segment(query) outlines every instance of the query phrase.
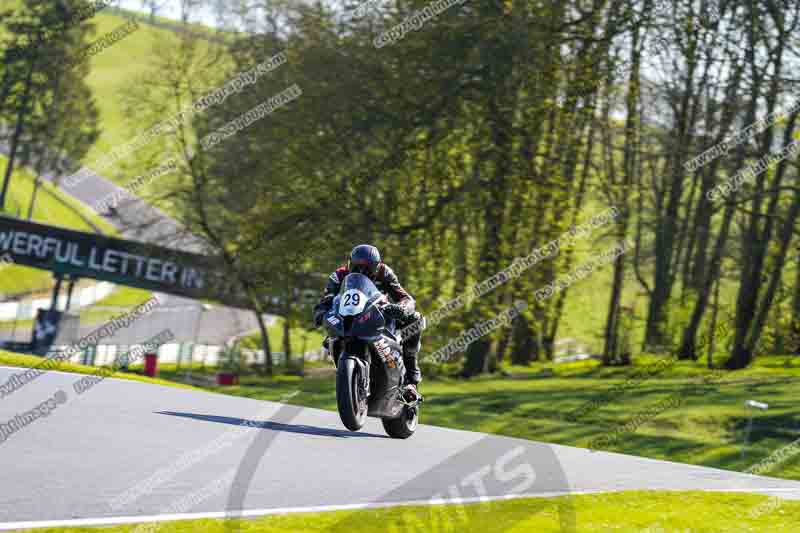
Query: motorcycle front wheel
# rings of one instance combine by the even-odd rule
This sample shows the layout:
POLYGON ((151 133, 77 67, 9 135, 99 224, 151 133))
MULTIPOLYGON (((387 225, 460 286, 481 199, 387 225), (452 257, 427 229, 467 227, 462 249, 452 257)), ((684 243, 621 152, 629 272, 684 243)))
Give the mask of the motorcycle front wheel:
POLYGON ((368 409, 367 404, 366 391, 363 391, 360 384, 362 380, 362 369, 354 359, 341 357, 339 361, 337 372, 336 394, 339 414, 344 426, 351 431, 359 431, 365 423, 368 409))
POLYGON ((406 439, 413 435, 418 425, 419 407, 411 407, 406 405, 403 408, 401 416, 394 418, 386 418, 382 419, 383 425, 386 432, 391 438, 400 439, 406 439))

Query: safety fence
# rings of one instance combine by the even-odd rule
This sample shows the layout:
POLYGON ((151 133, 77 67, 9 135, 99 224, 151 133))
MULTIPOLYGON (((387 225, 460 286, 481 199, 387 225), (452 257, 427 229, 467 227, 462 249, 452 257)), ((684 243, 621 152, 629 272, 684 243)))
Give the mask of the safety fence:
MULTIPOLYGON (((174 364, 179 368, 183 366, 190 367, 198 365, 202 367, 216 367, 224 364, 224 346, 188 343, 171 343, 161 345, 157 351, 159 363, 174 364)), ((131 351, 139 345, 109 345, 90 346, 69 358, 69 362, 90 366, 109 366, 115 363, 118 357, 131 351)), ((265 359, 263 350, 242 349, 242 363, 248 366, 262 365, 265 359)), ((321 350, 315 350, 300 354, 296 354, 292 357, 292 361, 322 361, 325 353, 321 350)), ((283 366, 287 364, 285 352, 272 352, 272 358, 274 366, 283 366)), ((47 356, 53 357, 64 352, 69 346, 52 346, 47 356)), ((118 362, 124 367, 124 361, 118 362)))
MULTIPOLYGON (((29 320, 34 318, 38 309, 48 309, 51 304, 51 296, 42 298, 14 301, 0 302, 0 321, 29 320)), ((117 287, 113 283, 101 282, 91 286, 75 290, 71 303, 72 307, 79 308, 91 305, 111 295, 117 287)), ((59 298, 58 304, 61 309, 66 308, 67 294, 62 294, 59 298)))

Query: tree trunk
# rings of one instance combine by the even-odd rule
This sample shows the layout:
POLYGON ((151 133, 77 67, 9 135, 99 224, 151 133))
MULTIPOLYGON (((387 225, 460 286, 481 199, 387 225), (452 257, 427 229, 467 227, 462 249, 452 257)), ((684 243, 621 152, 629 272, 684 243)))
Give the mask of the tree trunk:
POLYGON ((488 358, 491 346, 491 342, 487 339, 481 338, 470 344, 467 348, 463 369, 461 375, 466 378, 472 377, 485 371, 488 362, 488 358))
MULTIPOLYGON (((697 299, 689 322, 684 329, 678 355, 678 359, 697 359, 695 339, 710 299, 712 286, 720 275, 722 258, 729 234, 736 207, 737 192, 733 191, 724 208, 723 219, 711 256, 708 268, 705 272, 697 270, 696 275, 702 278, 696 293, 697 299)), ((757 77, 751 91, 754 96, 750 99, 744 119, 745 123, 749 124, 755 121, 761 84, 757 77)), ((732 113, 740 106, 736 103, 737 88, 744 66, 734 71, 734 77, 727 93, 732 96, 725 102, 731 107, 726 110, 732 113)), ((735 169, 742 169, 747 157, 745 145, 738 145, 736 152, 736 157, 730 168, 735 169)), ((750 66, 755 66, 754 40, 750 33, 746 53, 750 66)), ((704 187, 710 189, 718 165, 715 161, 706 176, 708 181, 704 180, 704 187)), ((701 199, 701 206, 706 198, 705 193, 701 199)), ((698 253, 705 253, 704 249, 698 248, 698 253)), ((721 140, 723 134, 721 131, 717 140, 721 140)), ((696 264, 705 264, 704 258, 696 264)), ((709 335, 715 335, 715 329, 709 335)), ((709 205, 709 210, 713 207, 709 205)))
POLYGON ((670 294, 668 263, 670 255, 666 250, 662 241, 671 241, 657 235, 655 247, 655 270, 652 293, 649 303, 645 333, 645 346, 650 349, 661 350, 668 345, 668 337, 664 332, 665 310, 670 294))
POLYGON ((261 335, 262 343, 262 348, 265 352, 264 371, 264 375, 273 376, 273 360, 270 345, 269 335, 261 312, 258 309, 254 310, 261 335))
POLYGON ((497 364, 503 361, 509 346, 510 346, 513 333, 513 321, 508 327, 502 329, 499 335, 499 339, 496 345, 494 358, 497 364))
MULTIPOLYGON (((578 216, 582 209, 589 177, 591 158, 593 152, 595 131, 593 121, 588 119, 586 135, 586 149, 584 155, 578 188, 577 188, 574 208, 572 217, 571 226, 577 226, 578 222, 578 216)), ((552 340, 554 350, 555 339, 557 339, 558 330, 562 316, 564 307, 569 290, 568 286, 558 293, 551 326, 548 332, 548 337, 552 340)), ((565 254, 564 266, 565 270, 569 270, 572 266, 574 255, 574 248, 570 247, 565 254)))
POLYGON ((686 57, 687 69, 681 98, 677 111, 677 122, 672 136, 674 140, 671 150, 675 155, 670 161, 671 180, 667 193, 667 204, 663 213, 659 211, 655 228, 655 250, 656 254, 653 289, 648 312, 645 333, 645 346, 664 346, 669 340, 665 328, 667 309, 674 281, 675 268, 674 259, 677 254, 676 245, 678 241, 678 226, 680 207, 683 201, 684 181, 684 163, 687 159, 689 141, 694 125, 694 111, 693 98, 697 99, 694 76, 698 58, 693 54, 686 57))
MULTIPOLYGON (((499 271, 503 239, 503 226, 509 177, 512 170, 512 160, 511 153, 513 149, 512 122, 506 107, 507 103, 500 100, 507 92, 499 88, 488 103, 488 116, 491 126, 491 142, 494 154, 493 158, 494 170, 491 176, 491 181, 487 186, 488 200, 484 211, 485 221, 483 240, 480 255, 480 269, 481 279, 487 279, 499 271)), ((486 358, 490 356, 490 342, 487 338, 486 342, 476 342, 468 348, 464 372, 467 376, 482 372, 487 366, 486 358)), ((473 322, 489 318, 497 312, 498 294, 486 294, 476 302, 475 311, 470 315, 473 322)))
POLYGON ((737 195, 734 191, 730 202, 725 208, 722 225, 713 252, 710 266, 704 277, 703 284, 697 295, 697 299, 689 323, 684 330, 678 354, 678 359, 696 359, 696 351, 695 338, 709 301, 711 288, 719 275, 725 245, 727 241, 731 223, 735 210, 733 203, 737 195))
POLYGON ((0 191, 0 212, 4 211, 7 193, 16 158, 20 138, 23 132, 25 119, 31 91, 33 74, 35 70, 37 60, 37 56, 35 53, 26 77, 24 93, 17 115, 15 127, 11 140, 9 150, 9 154, 3 182, 2 191, 0 191))
POLYGON ((791 239, 794 227, 800 213, 800 191, 796 190, 794 201, 781 231, 779 248, 770 280, 767 286, 766 293, 754 312, 752 316, 752 324, 744 341, 734 346, 734 350, 727 364, 728 368, 737 369, 744 368, 750 364, 755 354, 755 349, 758 344, 759 339, 770 310, 782 276, 783 268, 791 239))
MULTIPOLYGON (((640 53, 638 49, 639 33, 638 29, 633 33, 632 50, 633 65, 629 77, 628 90, 626 96, 626 112, 625 137, 623 159, 623 176, 620 188, 622 192, 615 202, 620 212, 620 216, 616 223, 616 232, 621 246, 625 246, 629 222, 630 210, 628 197, 636 179, 636 163, 637 157, 639 116, 638 109, 639 91, 638 86, 640 53)), ((620 354, 619 333, 622 294, 625 278, 625 258, 623 253, 615 258, 613 265, 613 280, 604 336, 603 362, 606 366, 617 360, 620 354)))
POLYGON ((715 283, 714 292, 714 302, 709 329, 707 353, 707 365, 709 369, 713 369, 713 356, 715 348, 717 319, 719 310, 719 288, 720 284, 718 278, 715 283))
POLYGON ((610 299, 604 336, 603 365, 609 365, 616 361, 617 356, 619 352, 618 347, 619 325, 621 301, 625 267, 623 254, 621 254, 614 260, 613 273, 613 279, 610 299))
POLYGON ((789 349, 792 354, 800 354, 800 258, 795 258, 796 268, 793 299, 792 302, 792 320, 790 330, 790 344, 789 349))
POLYGON ((291 340, 290 336, 291 332, 290 321, 288 315, 284 318, 283 329, 283 348, 285 356, 285 364, 288 370, 290 366, 292 356, 291 349, 291 340))
MULTIPOLYGON (((773 278, 759 306, 762 272, 766 264, 776 220, 779 202, 779 189, 787 167, 786 159, 778 163, 773 184, 766 183, 771 172, 765 171, 755 175, 747 222, 742 233, 741 281, 737 296, 734 344, 730 358, 726 362, 726 369, 742 369, 750 364, 754 355, 754 350, 771 303, 775 288, 775 273, 779 275, 786 250, 782 248, 773 278), (762 213, 762 203, 766 196, 769 200, 766 213, 762 213), (765 193, 768 187, 774 189, 770 194, 765 193), (762 229, 761 218, 766 215, 762 229)), ((767 113, 774 113, 783 82, 781 78, 782 55, 786 45, 781 39, 786 33, 779 23, 776 27, 777 32, 776 47, 770 54, 768 68, 773 69, 777 75, 770 79, 769 90, 765 97, 767 113)), ((759 137, 759 155, 766 156, 772 153, 775 126, 771 124, 759 137)), ((794 128, 798 114, 797 110, 792 113, 784 127, 783 146, 788 146, 793 140, 794 128)), ((747 51, 748 64, 753 71, 764 68, 763 59, 754 55, 751 44, 747 51)), ((761 76, 754 76, 754 99, 760 94, 761 76)), ((792 215, 788 220, 791 224, 796 214, 797 194, 791 210, 792 215)), ((755 15, 755 7, 752 3, 748 8, 755 15)))
MULTIPOLYGON (((780 248, 766 295, 759 301, 763 272, 767 263, 778 213, 780 187, 787 168, 787 163, 785 159, 777 165, 774 182, 768 185, 775 190, 770 195, 764 224, 762 229, 760 219, 762 199, 757 197, 763 195, 768 173, 764 172, 756 177, 756 194, 752 200, 749 225, 743 233, 743 261, 740 287, 737 296, 736 319, 736 332, 732 355, 726 363, 727 368, 738 369, 748 367, 755 355, 755 348, 766 320, 779 280, 791 236, 793 225, 798 213, 798 203, 800 199, 796 192, 794 202, 787 216, 788 231, 785 227, 780 236, 780 248)), ((793 140, 794 125, 799 112, 795 112, 791 116, 784 131, 783 146, 788 146, 793 140)), ((772 145, 771 128, 764 133, 762 152, 769 155, 772 145)), ((770 112, 775 108, 770 105, 770 112)))
POLYGON ((4 113, 7 98, 14 84, 14 80, 11 74, 12 70, 12 66, 10 62, 6 62, 3 74, 2 82, 0 82, 0 116, 4 113))
POLYGON ((517 365, 529 365, 531 361, 539 360, 539 355, 538 348, 531 333, 531 328, 528 320, 524 314, 520 314, 511 324, 512 332, 512 344, 511 363, 517 365))
POLYGON ((27 215, 27 220, 31 220, 38 191, 41 185, 41 178, 38 174, 34 182, 34 187, 31 198, 27 215))

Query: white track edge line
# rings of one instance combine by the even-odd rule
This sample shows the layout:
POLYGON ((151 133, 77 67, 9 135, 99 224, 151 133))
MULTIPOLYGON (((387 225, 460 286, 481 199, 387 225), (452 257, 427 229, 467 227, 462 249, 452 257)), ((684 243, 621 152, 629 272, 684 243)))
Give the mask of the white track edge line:
POLYGON ((535 498, 610 493, 634 490, 684 491, 698 490, 710 492, 773 492, 796 491, 800 493, 800 489, 786 488, 769 488, 693 489, 680 488, 676 489, 627 489, 609 490, 597 489, 562 491, 527 494, 516 494, 499 496, 446 499, 413 500, 392 502, 348 504, 246 510, 229 512, 225 511, 139 516, 33 521, 0 523, 0 531, 62 527, 96 526, 206 519, 237 518, 247 518, 273 515, 324 512, 386 508, 390 507, 452 505, 510 500, 526 498, 535 498))

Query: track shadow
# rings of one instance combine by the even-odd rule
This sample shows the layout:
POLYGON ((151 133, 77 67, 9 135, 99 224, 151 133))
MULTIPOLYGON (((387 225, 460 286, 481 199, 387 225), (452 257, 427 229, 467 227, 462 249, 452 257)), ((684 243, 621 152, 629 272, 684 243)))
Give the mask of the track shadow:
POLYGON ((238 418, 212 415, 166 411, 155 413, 165 415, 182 417, 211 422, 247 427, 266 429, 277 431, 310 435, 344 438, 364 437, 371 438, 389 438, 388 436, 362 432, 353 432, 342 430, 304 425, 298 425, 267 421, 255 421, 238 418))
MULTIPOLYGON (((775 440, 783 446, 787 445, 797 439, 800 434, 800 421, 794 413, 785 413, 766 416, 758 416, 759 412, 755 412, 749 434, 749 442, 755 444, 761 441, 775 440)), ((732 430, 735 435, 743 435, 747 430, 750 420, 749 416, 732 417, 732 430)))

